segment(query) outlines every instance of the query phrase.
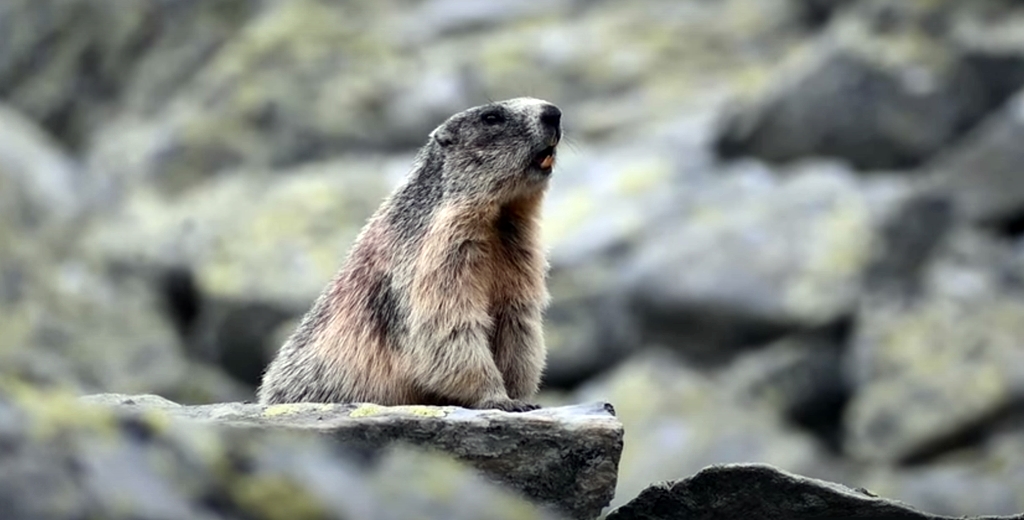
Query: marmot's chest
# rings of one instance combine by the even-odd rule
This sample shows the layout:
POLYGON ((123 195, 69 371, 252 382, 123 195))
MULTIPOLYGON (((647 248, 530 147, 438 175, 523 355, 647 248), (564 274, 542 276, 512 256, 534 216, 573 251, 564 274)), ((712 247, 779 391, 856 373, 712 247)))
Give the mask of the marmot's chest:
POLYGON ((489 297, 492 308, 514 303, 533 301, 542 296, 544 290, 545 264, 542 252, 537 244, 520 240, 515 242, 504 240, 499 235, 487 248, 488 260, 485 264, 488 271, 485 275, 490 282, 489 297))

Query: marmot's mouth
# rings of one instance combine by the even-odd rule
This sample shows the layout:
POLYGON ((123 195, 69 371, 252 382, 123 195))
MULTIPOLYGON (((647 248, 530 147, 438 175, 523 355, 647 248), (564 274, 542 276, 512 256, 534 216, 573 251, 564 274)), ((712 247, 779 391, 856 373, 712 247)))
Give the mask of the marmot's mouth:
POLYGON ((543 173, 551 173, 555 160, 555 146, 549 146, 534 156, 533 164, 539 168, 543 173))

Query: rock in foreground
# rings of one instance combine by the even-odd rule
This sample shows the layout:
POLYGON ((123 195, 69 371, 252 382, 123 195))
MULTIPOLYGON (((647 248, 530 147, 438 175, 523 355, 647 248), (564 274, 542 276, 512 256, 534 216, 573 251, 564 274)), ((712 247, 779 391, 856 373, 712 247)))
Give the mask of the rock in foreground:
MULTIPOLYGON (((708 468, 687 479, 650 486, 635 499, 608 515, 607 520, 728 520, 742 518, 765 520, 843 519, 904 520, 937 520, 949 518, 919 512, 901 503, 877 497, 864 490, 854 490, 841 485, 790 474, 766 465, 723 465, 708 468)), ((986 520, 1022 520, 1024 515, 1009 517, 985 517, 986 520)))
POLYGON ((232 403, 198 406, 184 406, 153 396, 131 396, 107 394, 83 398, 88 402, 111 406, 120 413, 142 416, 156 411, 169 416, 244 429, 282 429, 326 435, 338 441, 342 446, 360 451, 372 451, 402 443, 449 454, 541 504, 551 506, 575 518, 596 518, 613 497, 623 436, 622 424, 613 416, 610 405, 588 404, 539 410, 521 414, 447 407, 408 406, 404 407, 385 407, 367 404, 321 404, 265 405, 232 403))
POLYGON ((154 407, 140 405, 141 414, 86 404, 66 393, 42 392, 8 380, 0 380, 0 501, 3 520, 68 520, 90 518, 116 520, 340 520, 344 519, 397 520, 411 518, 458 520, 538 518, 544 520, 565 518, 489 481, 476 471, 445 456, 403 446, 389 448, 366 460, 315 432, 281 428, 237 428, 170 417, 154 407))

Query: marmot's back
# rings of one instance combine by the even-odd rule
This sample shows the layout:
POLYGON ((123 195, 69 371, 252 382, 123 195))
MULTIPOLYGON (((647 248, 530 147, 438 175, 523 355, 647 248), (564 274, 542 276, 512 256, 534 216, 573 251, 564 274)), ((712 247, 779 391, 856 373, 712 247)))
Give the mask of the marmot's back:
POLYGON ((267 369, 258 396, 261 403, 310 402, 372 402, 385 405, 412 404, 445 404, 516 411, 536 408, 525 402, 537 392, 546 354, 540 325, 548 297, 544 283, 546 262, 539 240, 539 215, 560 138, 560 111, 546 101, 519 98, 473 108, 454 115, 432 132, 404 183, 384 202, 359 235, 344 264, 267 369))

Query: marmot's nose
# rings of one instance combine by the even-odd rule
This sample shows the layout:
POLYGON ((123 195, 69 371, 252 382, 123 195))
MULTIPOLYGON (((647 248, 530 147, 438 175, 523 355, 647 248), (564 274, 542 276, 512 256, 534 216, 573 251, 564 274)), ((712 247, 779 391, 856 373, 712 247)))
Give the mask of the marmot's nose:
POLYGON ((561 112, 560 109, 553 105, 547 105, 543 107, 540 116, 540 121, 545 126, 557 129, 560 125, 561 112))

